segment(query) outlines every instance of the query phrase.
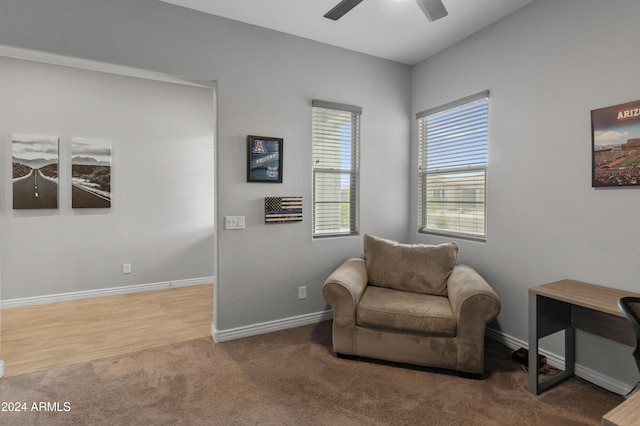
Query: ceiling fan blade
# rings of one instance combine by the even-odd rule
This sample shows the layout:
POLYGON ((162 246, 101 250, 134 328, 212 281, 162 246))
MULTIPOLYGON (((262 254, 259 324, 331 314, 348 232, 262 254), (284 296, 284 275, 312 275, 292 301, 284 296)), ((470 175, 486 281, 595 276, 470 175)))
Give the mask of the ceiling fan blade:
POLYGON ((430 22, 431 21, 435 21, 448 15, 448 13, 444 5, 441 0, 416 0, 416 1, 430 22))
POLYGON ((329 19, 338 20, 339 19, 353 8, 364 0, 343 0, 323 16, 329 19))

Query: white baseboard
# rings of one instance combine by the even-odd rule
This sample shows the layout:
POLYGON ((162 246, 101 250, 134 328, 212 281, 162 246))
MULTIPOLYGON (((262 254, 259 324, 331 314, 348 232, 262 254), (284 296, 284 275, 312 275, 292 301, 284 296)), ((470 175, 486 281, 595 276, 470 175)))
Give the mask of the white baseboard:
POLYGON ((3 309, 8 308, 21 307, 44 304, 109 296, 151 291, 205 284, 210 284, 214 282, 214 276, 205 277, 172 281, 116 287, 93 290, 82 291, 39 296, 4 300, 0 301, 0 305, 3 309))
POLYGON ((283 330, 300 326, 317 323, 332 319, 332 310, 327 310, 308 314, 255 324, 224 330, 217 330, 212 323, 212 334, 213 340, 217 343, 242 338, 271 332, 283 330))
MULTIPOLYGON (((575 364, 575 375, 582 378, 587 381, 619 395, 627 395, 635 386, 631 385, 619 381, 594 370, 579 364, 575 364)), ((528 342, 521 340, 492 329, 487 328, 485 337, 503 344, 511 349, 524 348, 528 350, 528 342)), ((547 358, 547 364, 559 369, 564 369, 565 361, 564 357, 540 348, 539 353, 547 358)))

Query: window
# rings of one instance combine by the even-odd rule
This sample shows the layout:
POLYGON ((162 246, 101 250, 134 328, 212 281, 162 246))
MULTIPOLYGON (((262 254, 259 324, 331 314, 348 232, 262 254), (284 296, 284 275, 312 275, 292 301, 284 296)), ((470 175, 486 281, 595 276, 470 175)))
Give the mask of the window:
POLYGON ((312 135, 313 167, 313 238, 351 235, 356 235, 358 231, 358 196, 359 174, 359 141, 361 108, 352 106, 314 100, 312 104, 313 114, 313 131, 312 135))
POLYGON ((418 223, 420 232, 467 238, 484 241, 486 234, 486 180, 488 140, 488 102, 489 92, 485 91, 451 103, 417 114, 419 129, 419 182, 418 223))

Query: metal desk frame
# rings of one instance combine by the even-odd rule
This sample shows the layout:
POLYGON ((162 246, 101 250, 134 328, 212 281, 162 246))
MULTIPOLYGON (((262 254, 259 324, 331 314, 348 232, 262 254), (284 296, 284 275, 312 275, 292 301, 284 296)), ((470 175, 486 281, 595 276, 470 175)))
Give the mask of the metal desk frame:
POLYGON ((563 280, 529 288, 529 352, 528 391, 537 395, 575 374, 575 328, 632 346, 636 345, 636 337, 630 325, 617 305, 617 301, 624 296, 640 296, 634 293, 571 280, 563 280), (538 339, 564 330, 565 345, 565 370, 541 383, 538 380, 538 339))

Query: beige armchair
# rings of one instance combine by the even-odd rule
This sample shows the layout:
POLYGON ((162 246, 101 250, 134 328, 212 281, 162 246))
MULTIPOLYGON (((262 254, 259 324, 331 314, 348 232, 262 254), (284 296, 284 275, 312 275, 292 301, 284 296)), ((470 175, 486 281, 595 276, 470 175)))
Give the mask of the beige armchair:
POLYGON ((323 297, 333 308, 333 325, 332 334, 334 351, 339 355, 362 357, 454 370, 473 376, 481 376, 484 370, 484 342, 486 325, 497 317, 501 307, 499 298, 486 281, 468 265, 456 265, 458 244, 452 243, 435 246, 401 244, 368 235, 364 236, 365 258, 353 258, 346 261, 324 282, 323 297))

